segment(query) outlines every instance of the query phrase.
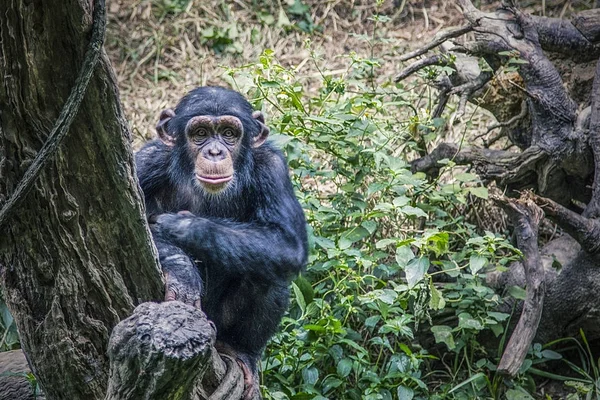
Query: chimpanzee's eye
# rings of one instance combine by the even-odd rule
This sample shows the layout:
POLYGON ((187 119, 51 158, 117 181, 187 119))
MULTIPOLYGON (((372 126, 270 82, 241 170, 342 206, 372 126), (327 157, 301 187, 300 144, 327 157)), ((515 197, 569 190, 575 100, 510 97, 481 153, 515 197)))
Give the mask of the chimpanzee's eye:
POLYGON ((223 130, 222 133, 223 138, 227 139, 228 140, 234 139, 236 136, 236 131, 232 128, 227 128, 223 130))
POLYGON ((201 142, 207 138, 209 134, 208 130, 204 128, 200 128, 192 133, 191 135, 191 139, 195 142, 201 142))

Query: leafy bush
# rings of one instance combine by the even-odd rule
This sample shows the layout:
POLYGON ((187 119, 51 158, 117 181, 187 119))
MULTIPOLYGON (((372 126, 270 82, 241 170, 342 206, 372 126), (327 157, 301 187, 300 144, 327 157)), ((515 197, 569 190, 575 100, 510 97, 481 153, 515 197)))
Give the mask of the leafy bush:
MULTIPOLYGON (((338 78, 324 70, 318 92, 306 94, 304 80, 276 62, 271 51, 266 50, 257 64, 227 71, 226 75, 234 87, 249 94, 258 109, 263 108, 269 116, 274 138, 287 154, 298 196, 305 209, 311 237, 311 255, 306 273, 294 282, 292 308, 279 333, 269 345, 262 364, 267 399, 362 399, 467 398, 490 392, 496 354, 487 354, 476 339, 482 330, 501 336, 510 315, 496 311, 501 299, 484 282, 486 272, 519 258, 519 252, 504 238, 489 232, 480 233, 464 219, 464 205, 473 197, 487 198, 487 192, 475 175, 454 169, 450 159, 440 180, 430 181, 423 174, 411 172, 409 160, 416 157, 423 144, 433 139, 441 121, 433 121, 426 110, 416 110, 412 105, 420 102, 414 91, 388 83, 376 87, 370 78, 379 65, 377 59, 349 55, 347 72, 338 78)), ((313 52, 313 61, 319 65, 319 59, 313 52)))
POLYGON ((17 330, 16 325, 6 305, 2 296, 2 291, 0 291, 0 352, 4 351, 13 350, 19 348, 19 338, 17 330))

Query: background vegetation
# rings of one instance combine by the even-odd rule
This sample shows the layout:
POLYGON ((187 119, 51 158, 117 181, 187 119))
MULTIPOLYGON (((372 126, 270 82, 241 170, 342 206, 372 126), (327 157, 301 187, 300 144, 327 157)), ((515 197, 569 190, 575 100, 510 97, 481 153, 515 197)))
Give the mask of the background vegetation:
MULTIPOLYGON (((598 396, 598 367, 584 338, 567 340, 582 362, 574 364, 564 360, 553 344, 535 344, 517 380, 505 380, 494 372, 504 342, 507 325, 513 316, 500 295, 486 285, 486 274, 501 270, 520 256, 509 238, 510 231, 504 216, 487 201, 488 192, 475 175, 448 162, 439 178, 433 181, 410 170, 409 161, 431 149, 443 136, 463 140, 485 140, 491 117, 472 105, 463 120, 450 123, 455 105, 441 118, 430 118, 434 95, 426 81, 449 71, 432 67, 410 83, 394 84, 392 80, 399 67, 396 57, 443 28, 458 23, 460 15, 452 1, 427 2, 408 0, 395 2, 339 1, 256 1, 124 0, 110 2, 110 33, 106 45, 118 76, 123 102, 138 145, 152 137, 157 114, 195 86, 211 84, 228 85, 247 95, 268 117, 273 139, 286 151, 297 194, 305 210, 311 234, 311 256, 306 272, 294 282, 292 306, 279 331, 268 347, 262 363, 263 396, 268 399, 375 399, 560 398, 566 387, 571 399, 598 396), (543 369, 552 361, 563 363, 561 372, 543 369)), ((18 348, 18 337, 10 315, 0 301, 0 351, 18 348)), ((584 1, 563 2, 530 2, 528 11, 559 14, 591 6, 584 1)), ((524 290, 514 287, 510 293, 516 299, 524 298, 524 290)), ((494 7, 493 2, 481 2, 484 9, 494 7)))

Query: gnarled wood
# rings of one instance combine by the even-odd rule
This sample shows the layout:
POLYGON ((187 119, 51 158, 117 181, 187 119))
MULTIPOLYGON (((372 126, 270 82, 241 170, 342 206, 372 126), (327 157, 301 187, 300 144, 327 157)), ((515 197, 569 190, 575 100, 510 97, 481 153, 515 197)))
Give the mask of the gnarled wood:
MULTIPOLYGON (((139 307, 132 318, 119 322, 130 315, 137 303, 162 299, 164 284, 147 224, 134 168, 130 133, 121 110, 115 78, 106 56, 102 55, 71 128, 59 150, 53 155, 24 201, 18 203, 0 234, 0 280, 5 298, 18 326, 22 345, 38 382, 49 399, 99 399, 112 398, 203 399, 222 389, 227 399, 236 400, 243 389, 240 367, 234 361, 229 368, 212 347, 214 332, 201 312, 178 303, 148 304, 139 307), (108 346, 110 333, 118 323, 111 346, 114 367, 109 374, 108 346), (205 383, 196 379, 204 372, 205 383)), ((74 84, 88 46, 92 17, 91 2, 85 0, 47 1, 7 0, 0 3, 0 150, 0 205, 18 186, 25 172, 43 146, 74 84)), ((21 386, 11 396, 32 396, 21 386)), ((15 386, 11 381, 0 389, 3 394, 15 386)), ((20 369, 26 368, 22 357, 20 369)))
POLYGON ((545 284, 544 269, 542 264, 538 247, 538 232, 539 224, 543 216, 542 210, 530 199, 525 195, 518 200, 496 199, 514 220, 517 243, 523 254, 523 262, 527 291, 521 315, 504 351, 498 366, 498 372, 512 377, 516 376, 527 354, 529 347, 537 333, 537 329, 541 320, 545 290, 545 284))

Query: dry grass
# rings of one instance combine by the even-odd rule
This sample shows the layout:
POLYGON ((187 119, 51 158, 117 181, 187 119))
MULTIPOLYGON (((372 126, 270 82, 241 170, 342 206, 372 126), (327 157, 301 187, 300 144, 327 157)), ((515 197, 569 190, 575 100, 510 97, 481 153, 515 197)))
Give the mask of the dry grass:
MULTIPOLYGON (((280 17, 283 13, 294 22, 287 10, 294 0, 261 1, 236 0, 232 1, 166 0, 114 0, 109 3, 109 30, 106 47, 117 74, 123 105, 135 138, 135 146, 153 137, 156 119, 161 110, 174 105, 181 96, 194 87, 204 85, 227 85, 223 79, 224 67, 234 67, 256 62, 264 49, 272 49, 281 65, 296 68, 301 77, 319 76, 303 44, 306 39, 311 39, 313 49, 322 55, 325 68, 334 72, 346 70, 347 60, 340 56, 354 51, 361 56, 368 56, 372 51, 384 63, 377 72, 380 80, 387 80, 400 70, 399 55, 427 41, 441 29, 461 23, 462 17, 455 0, 386 0, 378 9, 375 1, 361 0, 304 0, 314 24, 322 29, 311 34, 280 26, 280 17), (211 43, 203 39, 203 31, 210 27, 221 29, 233 28, 235 32, 231 36, 239 51, 216 53, 211 43), (370 48, 368 43, 356 36, 373 34, 372 16, 378 13, 390 17, 391 21, 378 27, 378 35, 386 38, 386 43, 370 48), (170 13, 174 5, 183 4, 182 8, 170 13)), ((577 7, 586 8, 592 0, 545 0, 546 8, 542 9, 540 1, 523 0, 522 4, 528 7, 527 11, 554 16, 567 15, 577 7)), ((471 106, 464 119, 470 119, 470 129, 487 126, 493 118, 471 106)), ((464 123, 451 126, 445 138, 459 140, 467 131, 464 123)), ((480 8, 494 9, 500 1, 480 0, 480 8)))
POLYGON ((182 12, 165 14, 165 5, 176 1, 160 0, 116 0, 109 4, 109 32, 106 47, 117 73, 122 101, 136 139, 136 145, 152 137, 157 116, 162 109, 173 105, 187 91, 197 86, 211 84, 224 85, 222 66, 233 67, 255 62, 264 49, 272 49, 280 63, 287 67, 295 67, 302 76, 315 76, 317 72, 313 64, 308 62, 309 54, 302 43, 310 37, 313 49, 322 55, 326 68, 334 71, 347 66, 347 60, 341 59, 341 55, 353 51, 365 57, 372 51, 368 44, 355 35, 373 35, 373 23, 369 18, 378 13, 388 15, 392 20, 378 29, 378 33, 388 39, 388 43, 376 47, 373 52, 384 61, 382 69, 378 72, 381 79, 388 79, 400 69, 397 57, 414 44, 426 41, 439 30, 460 21, 460 15, 453 1, 426 2, 408 1, 394 3, 388 0, 377 10, 374 1, 358 0, 305 1, 315 25, 322 27, 322 31, 311 34, 278 26, 279 14, 288 9, 288 4, 275 1, 232 1, 191 1, 182 12), (235 26, 238 35, 233 39, 241 50, 235 53, 225 52, 217 54, 211 44, 204 41, 202 32, 209 27, 224 28, 235 26), (269 24, 261 20, 257 12, 273 17, 273 22, 269 24))

